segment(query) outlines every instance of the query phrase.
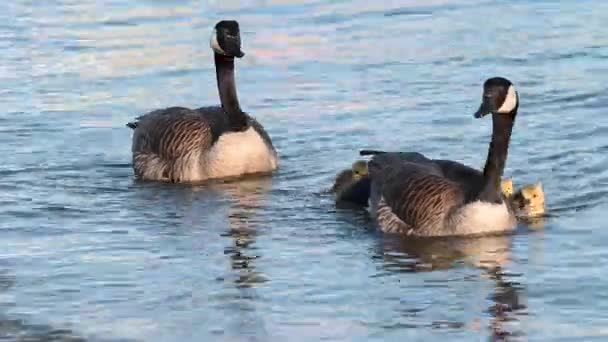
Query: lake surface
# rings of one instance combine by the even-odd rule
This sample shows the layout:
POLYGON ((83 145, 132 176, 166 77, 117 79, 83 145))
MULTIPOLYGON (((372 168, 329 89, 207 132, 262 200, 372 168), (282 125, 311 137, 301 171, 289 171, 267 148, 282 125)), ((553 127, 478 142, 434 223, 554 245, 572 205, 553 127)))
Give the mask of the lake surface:
POLYGON ((183 341, 343 341, 606 340, 608 336, 608 82, 608 1, 480 1, 476 0, 392 1, 143 1, 58 0, 45 2, 5 1, 0 7, 0 104, 0 243, 0 340, 183 341), (336 207, 326 190, 339 170, 351 166, 360 148, 416 151, 481 167, 486 155, 492 120, 473 120, 486 77, 506 76, 516 84, 521 100, 505 174, 520 184, 543 181, 550 215, 535 228, 523 224, 512 236, 440 241, 409 241, 376 232, 363 211, 336 207), (281 169, 271 177, 253 178, 233 183, 190 186, 135 182, 130 164, 131 132, 124 123, 149 110, 174 105, 194 107, 218 104, 213 61, 207 40, 214 24, 225 17, 240 20, 245 58, 237 61, 237 84, 243 108, 265 125, 281 156, 281 169))

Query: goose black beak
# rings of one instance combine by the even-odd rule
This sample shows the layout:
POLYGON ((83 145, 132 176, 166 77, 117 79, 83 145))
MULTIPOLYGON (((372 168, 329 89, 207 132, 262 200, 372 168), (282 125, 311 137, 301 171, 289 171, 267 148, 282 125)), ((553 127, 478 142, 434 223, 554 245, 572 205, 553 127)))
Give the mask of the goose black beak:
POLYGON ((487 97, 484 96, 484 97, 483 101, 478 110, 474 113, 474 117, 477 118, 482 118, 488 114, 490 114, 494 109, 492 103, 493 102, 491 98, 487 97))
POLYGON ((235 55, 235 57, 240 58, 241 58, 246 54, 243 51, 239 50, 235 55))

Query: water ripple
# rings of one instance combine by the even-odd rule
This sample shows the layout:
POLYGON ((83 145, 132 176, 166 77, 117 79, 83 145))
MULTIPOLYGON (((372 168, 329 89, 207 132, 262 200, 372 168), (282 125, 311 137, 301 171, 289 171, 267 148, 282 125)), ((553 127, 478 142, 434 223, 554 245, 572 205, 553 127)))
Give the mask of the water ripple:
POLYGON ((574 3, 520 0, 508 3, 434 0, 429 2, 312 1, 286 0, 132 2, 117 0, 102 5, 91 1, 61 0, 34 6, 8 1, 0 13, 0 42, 6 62, 0 66, 0 80, 9 86, 0 92, 4 110, 0 115, 0 147, 3 158, 0 175, 0 339, 57 340, 193 340, 193 336, 215 340, 369 340, 416 339, 429 340, 584 339, 606 335, 603 323, 608 319, 600 274, 606 273, 605 230, 601 224, 607 207, 608 179, 605 62, 608 56, 607 6, 601 1, 574 3), (522 99, 505 173, 519 184, 543 181, 549 215, 539 222, 522 223, 514 236, 417 242, 379 233, 364 210, 335 206, 328 190, 339 170, 350 167, 359 149, 417 150, 435 157, 456 159, 477 167, 483 166, 491 123, 487 120, 473 120, 470 115, 479 103, 484 78, 504 74, 515 82, 522 99), (215 22, 223 17, 239 19, 246 56, 237 63, 238 91, 243 107, 267 127, 281 156, 281 169, 271 177, 188 186, 138 182, 132 175, 128 120, 151 109, 173 105, 195 107, 219 103, 208 37, 215 22))

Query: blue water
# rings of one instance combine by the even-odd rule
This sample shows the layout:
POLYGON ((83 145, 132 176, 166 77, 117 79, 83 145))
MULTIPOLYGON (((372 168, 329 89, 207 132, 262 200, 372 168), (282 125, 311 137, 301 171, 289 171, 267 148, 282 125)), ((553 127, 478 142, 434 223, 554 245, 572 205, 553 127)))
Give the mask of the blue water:
POLYGON ((57 0, 44 2, 6 1, 0 5, 0 104, 0 340, 183 341, 343 341, 604 340, 608 338, 608 294, 604 277, 608 272, 608 109, 608 1, 483 1, 479 0, 389 1, 197 1, 57 0), (482 167, 491 127, 490 120, 474 120, 471 115, 480 102, 483 80, 500 74, 514 81, 522 99, 505 173, 519 184, 543 181, 550 216, 534 228, 522 225, 514 236, 415 243, 375 232, 364 211, 335 208, 331 197, 323 193, 339 170, 350 166, 360 148, 413 150, 482 167), (242 106, 266 126, 281 156, 281 169, 271 177, 197 187, 134 182, 130 162, 130 131, 124 123, 149 110, 174 105, 194 107, 218 103, 213 63, 208 38, 214 23, 227 17, 240 20, 245 58, 237 62, 237 80, 242 106), (489 272, 487 266, 500 266, 500 272, 489 272))

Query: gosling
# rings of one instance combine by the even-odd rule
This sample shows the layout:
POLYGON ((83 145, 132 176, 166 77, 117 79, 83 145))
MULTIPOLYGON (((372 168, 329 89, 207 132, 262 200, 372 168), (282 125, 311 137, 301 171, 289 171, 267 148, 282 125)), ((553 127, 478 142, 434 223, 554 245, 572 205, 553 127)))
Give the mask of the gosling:
POLYGON ((511 179, 505 179, 502 183, 502 187, 503 195, 508 199, 515 210, 518 217, 525 218, 536 218, 544 215, 546 211, 545 208, 545 197, 542 182, 537 182, 533 184, 528 184, 523 186, 517 191, 513 192, 513 183, 511 179))
POLYGON ((367 162, 362 160, 358 160, 353 163, 351 168, 341 171, 337 176, 331 190, 335 195, 336 202, 348 202, 364 206, 367 206, 369 195, 369 179, 368 175, 367 162))

